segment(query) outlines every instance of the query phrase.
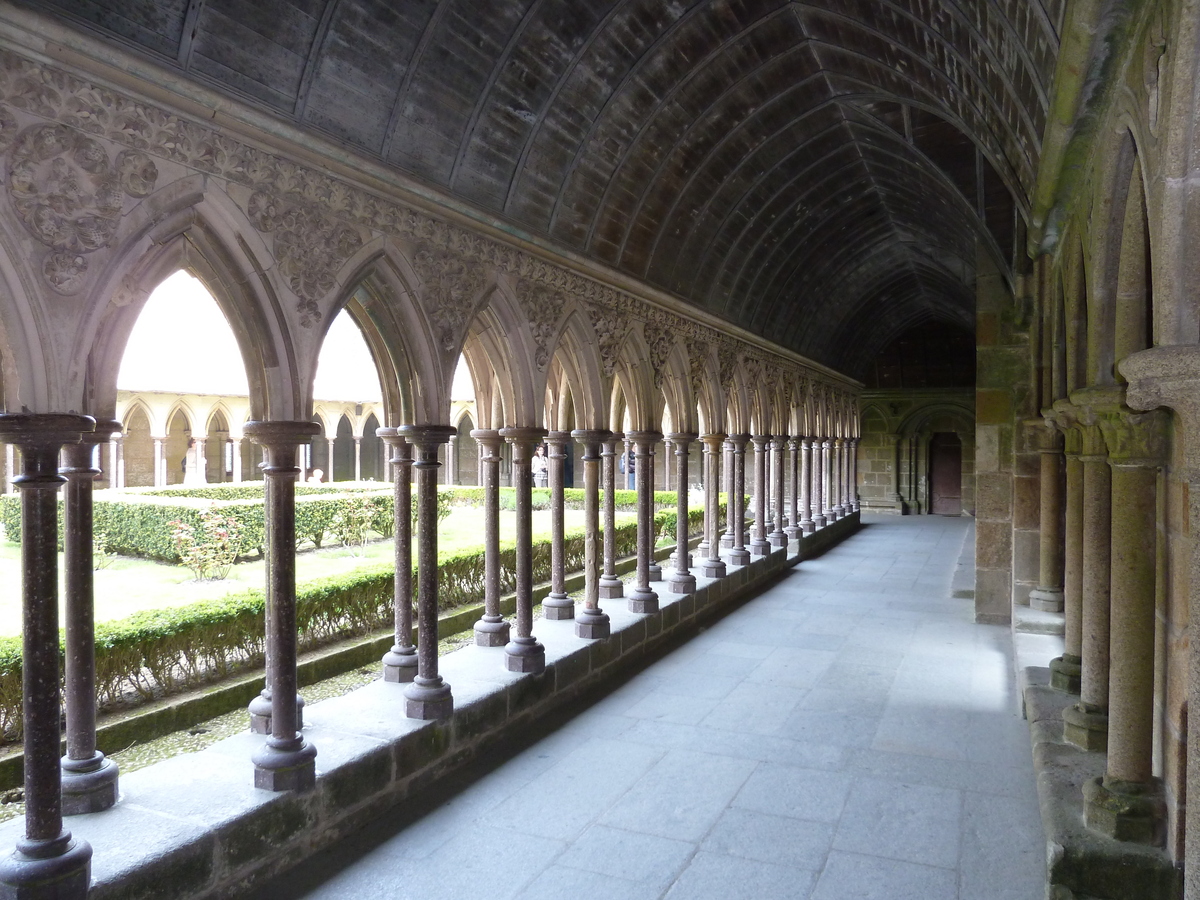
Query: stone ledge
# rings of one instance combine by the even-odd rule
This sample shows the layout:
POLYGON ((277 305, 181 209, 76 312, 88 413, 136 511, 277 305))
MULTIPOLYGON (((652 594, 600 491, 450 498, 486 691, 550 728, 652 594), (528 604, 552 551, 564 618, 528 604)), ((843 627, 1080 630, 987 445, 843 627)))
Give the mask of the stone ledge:
POLYGON ((1163 849, 1117 841, 1086 828, 1083 821, 1083 784, 1105 773, 1105 754, 1084 751, 1062 742, 1062 710, 1076 701, 1076 697, 1049 687, 1049 669, 1029 668, 1024 673, 1023 707, 1030 726, 1040 811, 1047 840, 1047 897, 1053 900, 1181 900, 1183 894, 1182 870, 1176 867, 1163 849))
MULTIPOLYGON (((305 735, 318 749, 316 787, 305 794, 273 794, 253 789, 251 754, 263 737, 244 732, 196 753, 176 757, 121 777, 122 801, 106 812, 72 817, 65 826, 93 846, 91 900, 203 900, 229 896, 298 863, 458 769, 506 739, 519 735, 533 722, 647 662, 652 655, 744 601, 805 557, 817 554, 858 529, 856 514, 731 572, 723 579, 699 578, 696 594, 672 595, 658 582, 662 611, 649 616, 629 613, 622 599, 601 604, 612 619, 612 638, 602 641, 576 639, 571 621, 538 620, 534 632, 546 647, 547 671, 533 676, 506 672, 501 649, 470 645, 441 658, 441 671, 454 690, 456 711, 447 721, 427 722, 405 718, 402 687, 378 681, 348 695, 308 706, 305 735)), ((12 847, 24 829, 19 819, 0 824, 0 843, 12 847)))

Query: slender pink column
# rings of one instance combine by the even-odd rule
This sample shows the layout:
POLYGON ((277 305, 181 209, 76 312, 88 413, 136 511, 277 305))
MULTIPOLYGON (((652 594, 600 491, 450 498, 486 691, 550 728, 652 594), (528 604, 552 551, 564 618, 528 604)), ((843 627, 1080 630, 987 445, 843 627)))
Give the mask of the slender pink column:
POLYGON ((734 565, 743 566, 750 562, 750 552, 745 546, 745 457, 746 445, 751 439, 749 434, 730 435, 729 442, 732 446, 733 472, 732 493, 730 497, 730 514, 733 543, 728 555, 729 562, 734 565))
POLYGON ((696 588, 696 578, 690 571, 690 563, 688 517, 688 484, 689 448, 691 443, 697 439, 697 435, 686 433, 675 433, 668 436, 668 440, 674 444, 677 463, 677 505, 675 565, 674 571, 668 573, 667 580, 671 593, 687 593, 694 592, 696 588))
POLYGON ((603 571, 599 583, 599 597, 603 599, 619 598, 623 596, 623 582, 615 573, 616 550, 615 495, 617 476, 616 468, 617 448, 624 442, 624 435, 618 432, 614 432, 602 441, 603 517, 603 571))
POLYGON ((636 431, 628 434, 635 447, 635 471, 637 482, 637 581, 635 589, 628 596, 628 609, 637 613, 653 613, 659 610, 659 596, 650 586, 655 539, 653 494, 653 446, 662 439, 661 433, 652 431, 636 431))
POLYGON ((548 471, 550 492, 552 546, 551 551, 551 591, 543 602, 543 617, 549 620, 574 619, 575 611, 574 601, 570 599, 565 589, 564 465, 571 436, 568 432, 550 431, 545 439, 549 448, 548 471))
POLYGON ((411 522, 411 448, 395 427, 377 428, 377 433, 392 451, 394 563, 395 567, 393 596, 394 644, 382 659, 384 681, 391 683, 410 683, 415 677, 418 663, 416 649, 412 642, 412 545, 411 522))
MULTIPOLYGON (((720 557, 720 506, 719 491, 722 448, 726 441, 725 434, 705 434, 701 438, 704 444, 704 459, 706 467, 705 490, 706 496, 706 526, 708 538, 708 554, 701 561, 701 572, 705 577, 720 578, 727 574, 726 564, 720 557)), ((727 494, 727 503, 733 499, 727 494)))
POLYGON ((585 578, 583 607, 576 616, 575 629, 576 636, 587 639, 602 639, 610 636, 610 619, 600 608, 600 547, 599 492, 602 442, 611 438, 610 432, 598 430, 575 430, 571 435, 583 446, 585 545, 585 578))
POLYGON ((474 627, 476 645, 491 647, 505 646, 510 640, 510 626, 500 613, 500 573, 501 569, 499 527, 500 502, 499 497, 499 470, 502 439, 498 431, 489 429, 472 430, 471 435, 479 444, 481 479, 484 489, 484 538, 485 560, 484 613, 474 627))
POLYGON ((516 626, 514 634, 505 648, 506 668, 510 671, 526 673, 539 673, 545 670, 545 647, 532 635, 533 613, 532 587, 532 480, 531 461, 535 445, 547 434, 544 429, 533 427, 515 427, 500 429, 500 435, 512 446, 512 477, 516 500, 516 626))

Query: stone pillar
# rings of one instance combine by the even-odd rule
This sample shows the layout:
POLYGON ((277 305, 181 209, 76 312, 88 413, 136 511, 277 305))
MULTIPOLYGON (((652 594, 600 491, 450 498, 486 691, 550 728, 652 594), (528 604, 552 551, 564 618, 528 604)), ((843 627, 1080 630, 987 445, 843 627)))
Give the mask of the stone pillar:
POLYGON ((859 497, 857 490, 858 486, 858 466, 857 449, 860 439, 856 437, 849 440, 849 469, 850 507, 852 512, 858 512, 861 508, 859 497))
POLYGON ((617 468, 616 463, 618 455, 617 447, 624 442, 624 434, 615 432, 603 439, 601 453, 603 468, 603 514, 604 518, 603 559, 603 572, 599 581, 599 597, 605 599, 619 598, 623 596, 623 583, 615 572, 616 549, 615 498, 617 468))
POLYGON ((246 423, 245 434, 264 448, 264 554, 267 560, 266 615, 267 672, 270 695, 270 738, 253 756, 255 787, 269 791, 304 790, 315 785, 315 748, 303 739, 297 697, 297 637, 295 583, 295 484, 300 473, 297 467, 297 445, 319 432, 318 426, 311 422, 267 421, 246 423))
POLYGON ((60 449, 94 430, 95 420, 85 416, 46 414, 0 414, 0 438, 21 449, 21 473, 14 481, 21 498, 23 692, 25 832, 12 855, 0 860, 0 897, 58 900, 83 900, 88 893, 92 849, 85 841, 77 841, 63 828, 60 760, 60 689, 57 550, 57 492, 66 479, 56 471, 60 449))
POLYGON ((796 437, 789 437, 787 443, 789 451, 788 462, 790 488, 789 495, 788 525, 784 530, 789 541, 796 541, 801 537, 802 531, 800 516, 800 494, 801 490, 800 475, 800 440, 796 437))
POLYGON ((574 430, 571 435, 581 444, 583 451, 585 546, 585 572, 584 604, 575 620, 575 636, 586 639, 602 639, 610 637, 610 619, 600 608, 600 551, 599 494, 602 444, 611 440, 610 432, 598 430, 574 430))
POLYGON ((1079 703, 1064 710, 1064 739, 1086 750, 1105 751, 1107 744, 1109 676, 1111 486, 1106 444, 1090 409, 1083 407, 1078 410, 1083 428, 1083 451, 1080 458, 1083 465, 1084 496, 1083 513, 1083 603, 1081 687, 1079 703))
POLYGON ((799 525, 801 534, 805 535, 813 533, 815 526, 812 512, 812 483, 813 479, 812 444, 808 437, 801 437, 800 442, 800 517, 799 525))
POLYGON ((532 482, 531 459, 536 445, 546 433, 544 429, 533 427, 516 427, 500 429, 500 435, 512 446, 512 478, 516 499, 516 633, 505 647, 506 667, 510 672, 539 673, 545 670, 545 648, 532 634, 533 611, 532 588, 532 482))
MULTIPOLYGON (((234 483, 243 481, 242 461, 241 446, 242 442, 240 438, 231 438, 232 450, 232 471, 231 477, 234 483)), ((122 485, 123 487, 124 477, 122 472, 122 485)))
POLYGON ((361 474, 361 436, 354 436, 354 479, 356 483, 362 481, 361 474))
POLYGON ((625 462, 624 482, 621 489, 630 490, 636 489, 636 482, 635 473, 630 471, 630 461, 633 460, 633 443, 626 434, 623 439, 623 453, 625 462))
MULTIPOLYGON (((107 481, 109 489, 116 489, 122 486, 119 481, 120 465, 120 453, 121 443, 119 433, 115 433, 110 437, 109 448, 109 459, 107 477, 107 481)), ((120 428, 120 423, 117 423, 117 427, 120 428)))
POLYGON ((828 519, 825 513, 825 492, 827 457, 827 442, 816 436, 812 441, 813 458, 812 467, 812 498, 814 530, 825 527, 828 523, 828 519))
MULTIPOLYGON (((720 502, 719 498, 720 468, 723 447, 726 442, 724 434, 704 434, 701 439, 704 445, 704 459, 706 470, 705 481, 705 499, 706 517, 705 524, 708 548, 706 556, 702 556, 700 566, 704 577, 717 578, 723 577, 727 574, 726 565, 720 558, 720 502)), ((732 501, 731 495, 727 494, 727 503, 732 501)), ((727 510, 727 519, 731 517, 727 510)))
POLYGON ((839 516, 837 506, 837 447, 835 439, 829 439, 823 442, 823 467, 824 471, 823 486, 824 513, 828 524, 838 520, 839 516))
POLYGON ((84 436, 80 443, 68 444, 62 450, 64 465, 58 472, 66 478, 63 508, 64 517, 65 655, 65 682, 66 754, 62 759, 62 806, 64 815, 98 812, 114 806, 118 795, 118 767, 96 748, 96 698, 93 563, 93 489, 98 470, 92 467, 93 448, 107 441, 120 424, 114 420, 99 420, 94 434, 84 436))
POLYGON ((382 659, 384 682, 408 684, 414 680, 417 670, 417 653, 412 641, 412 561, 411 506, 411 448, 395 427, 377 428, 377 434, 391 450, 394 506, 393 521, 394 545, 394 644, 382 659))
POLYGON ((450 436, 446 452, 446 485, 456 485, 460 482, 459 473, 458 442, 458 435, 455 433, 450 436))
POLYGON ((1048 421, 1039 450, 1040 457, 1039 574, 1039 586, 1029 594, 1032 608, 1053 612, 1063 612, 1064 540, 1063 502, 1064 496, 1064 462, 1061 433, 1048 421))
POLYGON ((844 454, 844 443, 842 438, 835 438, 831 440, 832 450, 829 465, 830 496, 828 507, 830 511, 828 517, 831 522, 844 517, 844 488, 842 480, 842 474, 844 454))
POLYGON ((690 572, 689 532, 688 523, 688 493, 689 453, 690 443, 697 439, 697 435, 689 433, 674 433, 667 436, 668 441, 674 444, 676 457, 677 507, 675 566, 674 571, 669 573, 666 580, 672 593, 690 593, 696 591, 696 578, 690 572))
POLYGON ((15 446, 10 443, 5 445, 6 466, 5 471, 6 475, 4 489, 4 493, 9 494, 13 493, 15 488, 15 446))
MULTIPOLYGON (((733 514, 734 506, 734 486, 735 466, 733 456, 733 443, 727 438, 722 445, 723 463, 722 467, 724 490, 726 497, 726 528, 719 540, 720 549, 731 549, 734 544, 734 518, 733 514)), ((719 553, 713 555, 719 556, 719 553)))
POLYGON ((745 448, 750 439, 748 434, 730 435, 729 442, 732 446, 733 467, 733 484, 730 499, 731 510, 730 515, 733 542, 728 555, 729 561, 732 565, 745 566, 750 562, 750 552, 745 546, 745 448))
POLYGON ((1137 414, 1125 407, 1102 415, 1099 422, 1109 449, 1113 508, 1121 513, 1112 519, 1111 552, 1111 621, 1107 761, 1105 776, 1084 784, 1086 825, 1118 840, 1154 845, 1162 844, 1166 814, 1160 784, 1153 778, 1153 734, 1157 512, 1157 476, 1166 452, 1167 414, 1161 410, 1137 414))
POLYGON ((564 465, 571 436, 569 432, 552 431, 547 434, 546 441, 548 448, 548 477, 550 492, 552 547, 551 574, 551 591, 542 604, 544 618, 551 620, 573 619, 575 614, 574 603, 568 596, 565 587, 564 474, 564 465))
POLYGON ((768 536, 768 540, 771 546, 777 548, 786 546, 788 538, 784 531, 784 453, 786 437, 781 435, 776 435, 771 444, 771 457, 773 473, 773 511, 772 530, 768 536))
POLYGON ((1082 437, 1080 432, 1063 419, 1056 417, 1064 431, 1065 461, 1065 511, 1063 576, 1064 632, 1064 653, 1050 663, 1052 687, 1079 695, 1082 657, 1083 594, 1083 535, 1084 473, 1080 455, 1082 437))
POLYGON ((331 437, 327 437, 327 467, 325 481, 330 483, 334 481, 335 461, 335 438, 331 437))
POLYGON ((650 588, 655 538, 653 492, 653 447, 662 437, 661 433, 654 431, 637 431, 626 434, 635 447, 635 468, 637 480, 637 581, 635 589, 628 596, 628 608, 632 613, 653 613, 659 610, 658 594, 650 588))
POLYGON ((842 438, 840 454, 841 458, 840 480, 841 498, 839 519, 848 516, 853 509, 852 497, 854 493, 850 475, 851 465, 852 445, 850 439, 842 438))
POLYGON ((164 454, 165 438, 155 437, 153 439, 154 459, 154 487, 161 487, 166 485, 166 464, 164 454))
POLYGON ((406 701, 406 715, 410 718, 429 720, 449 717, 453 711, 453 698, 451 688, 438 673, 438 531, 437 498, 439 450, 456 431, 450 425, 404 425, 397 431, 413 449, 413 461, 417 506, 417 626, 418 632, 417 649, 418 663, 416 676, 404 689, 406 701))
POLYGON ((766 506, 767 445, 770 440, 770 435, 754 435, 750 438, 753 443, 755 456, 754 519, 753 534, 749 549, 753 556, 764 556, 770 552, 771 545, 767 539, 766 506))
POLYGON ((474 625, 475 643, 480 646, 491 647, 505 646, 510 640, 510 626, 500 613, 500 548, 499 525, 500 452, 502 439, 498 430, 477 429, 470 432, 478 445, 481 464, 481 483, 484 489, 484 537, 485 561, 484 615, 474 625))

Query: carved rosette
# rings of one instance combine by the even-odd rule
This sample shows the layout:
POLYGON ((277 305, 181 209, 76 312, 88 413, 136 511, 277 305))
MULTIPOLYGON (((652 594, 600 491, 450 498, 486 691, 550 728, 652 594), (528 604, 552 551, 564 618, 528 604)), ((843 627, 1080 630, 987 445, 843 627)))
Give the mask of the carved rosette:
POLYGON ((309 327, 320 320, 319 301, 335 288, 337 271, 363 245, 359 232, 323 214, 314 207, 301 206, 278 199, 262 191, 256 191, 251 195, 248 206, 249 218, 259 232, 272 234, 274 241, 274 254, 281 273, 297 297, 302 326, 309 327))
POLYGON ((424 298, 436 332, 437 340, 444 351, 452 352, 460 345, 467 326, 473 314, 478 297, 484 285, 484 274, 480 266, 449 251, 422 246, 413 257, 414 267, 422 283, 424 298))
POLYGON ((534 361, 539 371, 545 371, 550 359, 549 351, 555 336, 557 322, 566 302, 560 293, 548 285, 527 279, 521 279, 517 286, 517 298, 525 315, 536 346, 534 357, 534 361))
POLYGON ((153 162, 141 151, 125 150, 112 162, 104 145, 64 125, 44 125, 28 128, 15 139, 10 159, 8 190, 18 217, 32 236, 51 249, 43 261, 43 274, 51 287, 62 294, 73 294, 84 286, 88 266, 86 255, 107 247, 117 233, 126 197, 143 198, 152 191, 159 175, 153 162))

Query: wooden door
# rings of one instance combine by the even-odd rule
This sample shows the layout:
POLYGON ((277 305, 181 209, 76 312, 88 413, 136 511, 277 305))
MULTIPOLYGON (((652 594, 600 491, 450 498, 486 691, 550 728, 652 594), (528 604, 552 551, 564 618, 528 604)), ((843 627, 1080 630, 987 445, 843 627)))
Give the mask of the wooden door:
POLYGON ((931 439, 929 452, 931 473, 931 513, 939 515, 960 515, 962 511, 962 443, 955 433, 935 433, 931 439))

